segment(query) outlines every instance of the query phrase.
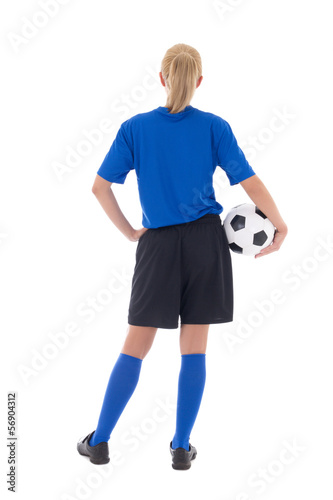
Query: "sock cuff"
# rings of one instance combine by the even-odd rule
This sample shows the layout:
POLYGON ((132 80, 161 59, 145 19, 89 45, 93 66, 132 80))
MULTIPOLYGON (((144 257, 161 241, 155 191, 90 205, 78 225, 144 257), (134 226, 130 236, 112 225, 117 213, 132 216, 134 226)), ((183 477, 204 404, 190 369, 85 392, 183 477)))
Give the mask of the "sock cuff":
POLYGON ((187 358, 190 357, 200 356, 202 357, 206 356, 206 353, 193 353, 191 354, 182 354, 181 356, 182 358, 187 357, 187 358))
POLYGON ((197 369, 194 367, 204 366, 206 363, 206 354, 204 353, 194 353, 190 354, 182 354, 181 357, 181 366, 184 367, 197 369))
POLYGON ((142 364, 143 359, 135 357, 124 353, 120 353, 119 357, 123 359, 125 359, 129 361, 134 362, 138 364, 142 364))

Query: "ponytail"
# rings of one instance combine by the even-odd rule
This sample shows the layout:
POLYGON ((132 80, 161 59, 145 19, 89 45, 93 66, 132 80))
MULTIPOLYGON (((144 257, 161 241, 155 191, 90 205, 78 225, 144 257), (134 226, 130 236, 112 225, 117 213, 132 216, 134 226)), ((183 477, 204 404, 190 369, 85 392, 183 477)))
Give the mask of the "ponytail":
POLYGON ((201 75, 202 71, 202 67, 200 54, 194 48, 184 44, 176 44, 167 51, 163 59, 161 69, 162 75, 168 90, 168 94, 166 106, 170 113, 177 113, 183 111, 189 104, 195 92, 197 82, 201 75))

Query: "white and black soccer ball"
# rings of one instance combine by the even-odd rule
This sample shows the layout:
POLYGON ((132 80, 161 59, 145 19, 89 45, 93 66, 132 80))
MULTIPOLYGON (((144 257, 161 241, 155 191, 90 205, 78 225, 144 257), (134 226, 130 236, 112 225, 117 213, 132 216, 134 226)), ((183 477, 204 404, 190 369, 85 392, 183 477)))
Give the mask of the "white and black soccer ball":
POLYGON ((252 256, 258 254, 260 250, 271 244, 273 240, 275 232, 275 228, 271 221, 253 204, 247 203, 243 203, 232 208, 228 213, 223 222, 230 249, 235 252, 243 255, 252 256))

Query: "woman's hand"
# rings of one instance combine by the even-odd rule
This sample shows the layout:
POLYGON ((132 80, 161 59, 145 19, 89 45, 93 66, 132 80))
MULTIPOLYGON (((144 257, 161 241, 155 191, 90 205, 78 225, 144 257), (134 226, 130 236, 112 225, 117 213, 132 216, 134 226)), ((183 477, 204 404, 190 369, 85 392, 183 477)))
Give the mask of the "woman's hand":
POLYGON ((261 250, 258 254, 255 255, 255 258, 257 258, 268 254, 278 250, 281 246, 286 236, 288 231, 287 227, 284 228, 279 230, 276 229, 276 230, 272 243, 265 248, 261 250))
POLYGON ((140 238, 148 229, 149 228, 143 228, 136 230, 134 229, 131 235, 128 239, 135 242, 139 240, 140 238))

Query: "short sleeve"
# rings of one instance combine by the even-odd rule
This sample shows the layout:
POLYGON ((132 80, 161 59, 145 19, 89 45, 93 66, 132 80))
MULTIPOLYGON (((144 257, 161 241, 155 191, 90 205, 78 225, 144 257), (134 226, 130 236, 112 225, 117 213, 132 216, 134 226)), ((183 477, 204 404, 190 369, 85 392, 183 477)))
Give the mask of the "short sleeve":
POLYGON ((134 162, 132 150, 130 142, 126 133, 124 123, 120 127, 114 140, 110 148, 97 172, 98 175, 110 182, 115 183, 124 184, 126 177, 130 170, 134 169, 134 162))
POLYGON ((217 149, 217 155, 218 165, 225 171, 231 185, 234 185, 256 174, 249 164, 243 152, 239 146, 231 128, 228 122, 224 120, 224 129, 219 143, 217 149))

